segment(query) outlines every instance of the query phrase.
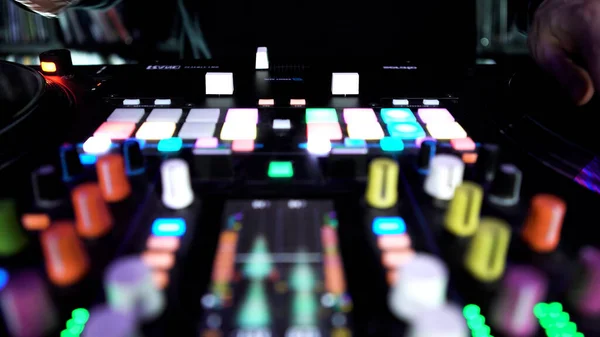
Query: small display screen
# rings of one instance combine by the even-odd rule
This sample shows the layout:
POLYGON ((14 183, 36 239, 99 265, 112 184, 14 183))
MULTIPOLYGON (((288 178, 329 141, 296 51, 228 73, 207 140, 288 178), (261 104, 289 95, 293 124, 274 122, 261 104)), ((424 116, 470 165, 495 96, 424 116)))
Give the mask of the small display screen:
POLYGON ((338 223, 332 202, 315 200, 250 200, 246 201, 233 201, 226 204, 224 221, 220 235, 213 266, 211 283, 207 292, 202 298, 203 316, 200 335, 204 337, 223 336, 252 337, 273 336, 306 337, 329 336, 347 337, 351 335, 349 314, 352 308, 352 301, 347 293, 342 261, 339 249, 337 231, 338 223))

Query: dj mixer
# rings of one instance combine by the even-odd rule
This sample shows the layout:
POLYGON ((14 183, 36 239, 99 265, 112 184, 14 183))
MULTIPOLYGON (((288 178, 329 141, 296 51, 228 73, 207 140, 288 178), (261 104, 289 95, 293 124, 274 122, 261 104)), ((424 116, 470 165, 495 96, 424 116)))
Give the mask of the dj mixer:
POLYGON ((561 178, 553 172, 527 170, 494 140, 492 133, 472 138, 482 130, 469 129, 462 98, 456 92, 430 89, 427 95, 419 94, 413 83, 418 67, 409 64, 338 72, 314 66, 269 64, 265 49, 258 49, 256 66, 241 69, 211 64, 72 67, 68 50, 41 53, 39 69, 1 62, 2 99, 19 113, 3 117, 0 222, 0 305, 2 320, 0 335, 18 337, 257 336, 313 337, 322 336, 499 337, 600 336, 600 250, 593 239, 568 235, 569 228, 597 225, 573 214, 576 204, 598 203, 553 187, 561 178))

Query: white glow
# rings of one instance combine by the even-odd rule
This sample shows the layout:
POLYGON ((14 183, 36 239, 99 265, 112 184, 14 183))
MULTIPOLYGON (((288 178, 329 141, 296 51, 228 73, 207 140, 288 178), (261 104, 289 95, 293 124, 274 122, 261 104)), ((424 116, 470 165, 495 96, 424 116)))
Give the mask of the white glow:
POLYGON ((423 101, 423 105, 431 105, 436 106, 440 104, 439 100, 435 99, 424 99, 423 101))
POLYGON ((194 195, 191 183, 191 179, 189 170, 189 166, 185 160, 181 159, 170 159, 163 162, 160 169, 161 173, 162 187, 163 192, 162 197, 163 204, 170 209, 182 209, 187 207, 194 201, 194 195))
POLYGON ((257 49, 255 67, 256 70, 265 70, 269 69, 269 63, 268 56, 267 47, 258 47, 257 49))
POLYGON ((227 122, 223 124, 220 135, 220 140, 255 140, 257 136, 257 129, 256 125, 252 124, 243 124, 237 123, 227 122))
POLYGON ((398 106, 409 105, 409 103, 408 99, 393 99, 392 103, 394 106, 398 106))
POLYGON ((232 95, 234 91, 234 86, 233 73, 217 72, 207 72, 205 78, 206 91, 206 95, 232 95))
POLYGON ((359 95, 359 73, 332 73, 332 95, 359 95))
POLYGON ((307 148, 308 152, 314 155, 326 155, 330 153, 332 148, 331 141, 328 139, 320 137, 312 137, 314 138, 309 138, 307 142, 307 148))
POLYGON ((154 104, 157 105, 171 105, 172 102, 171 99, 155 99, 154 104))
POLYGON ((124 99, 123 101, 123 105, 139 105, 141 104, 140 99, 124 99))
POLYGON ((83 147, 84 152, 91 154, 95 154, 95 155, 107 153, 110 149, 112 145, 111 139, 105 136, 94 136, 89 138, 84 142, 83 147))
POLYGON ((274 119, 273 122, 273 126, 272 124, 273 129, 278 130, 287 130, 291 128, 291 121, 288 119, 274 119))

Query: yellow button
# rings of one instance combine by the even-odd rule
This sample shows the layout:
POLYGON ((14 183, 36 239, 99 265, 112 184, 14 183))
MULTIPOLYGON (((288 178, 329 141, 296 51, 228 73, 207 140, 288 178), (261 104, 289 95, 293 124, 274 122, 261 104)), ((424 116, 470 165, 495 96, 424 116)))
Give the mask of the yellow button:
POLYGON ((468 272, 478 280, 484 282, 492 282, 498 280, 504 273, 506 262, 506 258, 509 246, 511 234, 511 230, 508 224, 504 221, 496 218, 487 217, 481 219, 478 230, 471 241, 467 251, 465 262, 465 266, 468 272))
POLYGON ((332 331, 331 336, 332 337, 351 337, 352 335, 350 331, 346 328, 336 328, 332 331))
POLYGON ((371 161, 369 168, 366 195, 365 197, 368 205, 371 207, 379 209, 385 209, 390 208, 396 205, 398 197, 398 185, 399 165, 393 160, 386 158, 379 158, 371 161))
POLYGON ((445 226, 446 230, 455 235, 461 237, 467 237, 475 234, 478 227, 481 207, 483 199, 483 190, 480 185, 472 182, 464 182, 456 188, 454 197, 450 203, 445 219, 445 226))

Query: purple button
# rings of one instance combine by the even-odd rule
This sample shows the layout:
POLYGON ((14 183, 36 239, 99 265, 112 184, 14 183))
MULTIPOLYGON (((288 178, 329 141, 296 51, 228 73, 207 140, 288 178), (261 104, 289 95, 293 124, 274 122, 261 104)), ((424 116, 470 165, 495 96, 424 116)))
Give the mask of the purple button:
POLYGON ((418 111, 418 115, 420 119, 424 124, 435 123, 448 123, 456 121, 447 109, 439 108, 419 108, 418 111))
POLYGON ((587 316, 592 316, 600 314, 600 250, 593 247, 584 247, 580 252, 579 260, 583 269, 583 273, 580 274, 580 280, 571 286, 569 297, 573 304, 579 312, 587 316))
POLYGON ((136 336, 137 326, 134 315, 116 311, 104 306, 93 309, 90 313, 90 318, 85 327, 83 334, 84 337, 127 337, 136 336))

